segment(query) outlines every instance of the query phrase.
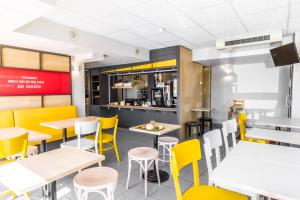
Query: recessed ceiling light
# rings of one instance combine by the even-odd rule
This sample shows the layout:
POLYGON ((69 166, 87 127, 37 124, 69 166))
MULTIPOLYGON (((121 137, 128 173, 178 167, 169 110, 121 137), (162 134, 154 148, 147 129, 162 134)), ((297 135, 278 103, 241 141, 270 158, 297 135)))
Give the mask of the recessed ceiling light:
POLYGON ((165 32, 166 30, 166 28, 162 27, 160 29, 159 27, 159 32, 165 32))

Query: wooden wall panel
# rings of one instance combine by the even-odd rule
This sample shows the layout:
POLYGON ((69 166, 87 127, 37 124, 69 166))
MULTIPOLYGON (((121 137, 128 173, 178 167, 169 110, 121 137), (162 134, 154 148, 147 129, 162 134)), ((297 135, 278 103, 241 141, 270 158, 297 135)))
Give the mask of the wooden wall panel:
POLYGON ((27 108, 31 108, 42 107, 42 97, 40 96, 6 96, 4 97, 0 97, 0 110, 11 109, 27 108))
POLYGON ((40 65, 39 52, 25 50, 12 48, 7 47, 3 47, 2 50, 2 65, 5 67, 13 67, 31 69, 39 69, 40 67, 40 65))
POLYGON ((44 96, 43 99, 43 103, 44 107, 61 106, 66 106, 71 105, 71 96, 69 95, 51 95, 47 96, 44 96))
POLYGON ((179 99, 180 105, 179 110, 180 114, 179 115, 179 122, 182 127, 180 131, 180 137, 182 140, 185 136, 184 129, 185 122, 190 121, 195 121, 199 117, 196 113, 191 111, 191 108, 202 107, 203 101, 203 66, 200 64, 192 62, 192 51, 183 47, 180 47, 180 61, 179 92, 180 90, 179 99))
POLYGON ((44 53, 42 55, 42 69, 45 70, 55 71, 70 72, 70 60, 68 56, 64 56, 52 54, 44 53))
POLYGON ((203 72, 203 107, 211 107, 211 67, 204 67, 203 72))

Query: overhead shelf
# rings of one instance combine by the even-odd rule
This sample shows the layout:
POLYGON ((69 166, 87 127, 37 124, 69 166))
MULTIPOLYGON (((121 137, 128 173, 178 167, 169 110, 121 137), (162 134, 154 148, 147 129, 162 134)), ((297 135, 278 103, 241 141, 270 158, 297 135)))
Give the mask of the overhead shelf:
POLYGON ((145 64, 139 65, 127 67, 113 69, 111 70, 107 70, 100 73, 103 74, 113 74, 127 72, 145 71, 148 71, 152 69, 156 70, 159 69, 172 68, 176 68, 177 66, 177 60, 175 59, 171 59, 167 60, 161 61, 145 64))

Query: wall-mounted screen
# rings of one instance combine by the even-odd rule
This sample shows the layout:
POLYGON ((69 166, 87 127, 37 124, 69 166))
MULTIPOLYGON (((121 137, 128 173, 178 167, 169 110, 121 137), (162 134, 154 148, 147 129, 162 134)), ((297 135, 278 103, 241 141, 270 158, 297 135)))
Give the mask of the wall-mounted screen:
POLYGON ((71 78, 69 72, 58 72, 37 70, 33 70, 13 68, 0 67, 0 96, 7 96, 30 95, 56 95, 71 94, 71 78))
POLYGON ((299 57, 296 46, 294 42, 275 48, 271 49, 270 52, 272 56, 275 66, 280 66, 289 65, 297 63, 299 63, 299 57))

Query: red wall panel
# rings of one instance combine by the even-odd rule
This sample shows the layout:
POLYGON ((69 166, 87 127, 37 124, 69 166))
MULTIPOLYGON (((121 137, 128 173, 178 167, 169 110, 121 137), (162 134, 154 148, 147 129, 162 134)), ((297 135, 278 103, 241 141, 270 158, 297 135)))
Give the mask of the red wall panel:
POLYGON ((71 78, 69 72, 57 72, 37 70, 30 70, 24 69, 10 68, 0 67, 0 96, 6 96, 29 95, 48 95, 57 94, 55 95, 70 94, 71 92, 71 82, 70 84, 71 78))

